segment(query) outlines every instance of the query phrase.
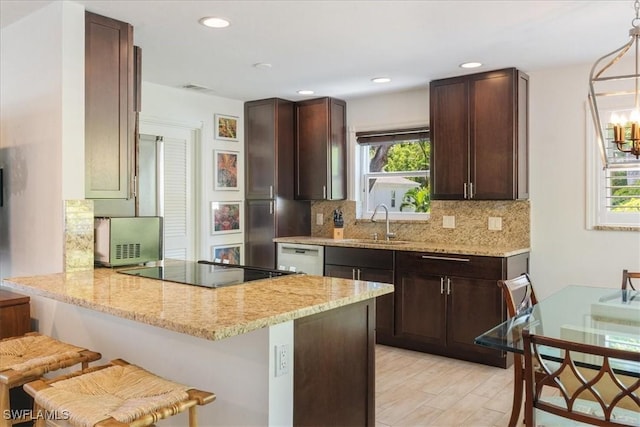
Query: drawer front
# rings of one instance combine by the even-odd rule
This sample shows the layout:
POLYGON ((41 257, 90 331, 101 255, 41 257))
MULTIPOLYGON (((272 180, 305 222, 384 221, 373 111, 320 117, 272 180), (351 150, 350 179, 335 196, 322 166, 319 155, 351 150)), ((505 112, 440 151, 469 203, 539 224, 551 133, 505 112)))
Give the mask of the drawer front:
POLYGON ((393 270, 393 251, 389 250, 384 250, 360 248, 353 248, 325 246, 325 264, 340 265, 367 268, 372 268, 389 270, 393 270))
POLYGON ((465 255, 418 252, 397 252, 396 257, 396 269, 399 271, 408 271, 417 273, 443 275, 478 278, 496 280, 501 279, 503 275, 504 258, 496 257, 469 256, 465 255))

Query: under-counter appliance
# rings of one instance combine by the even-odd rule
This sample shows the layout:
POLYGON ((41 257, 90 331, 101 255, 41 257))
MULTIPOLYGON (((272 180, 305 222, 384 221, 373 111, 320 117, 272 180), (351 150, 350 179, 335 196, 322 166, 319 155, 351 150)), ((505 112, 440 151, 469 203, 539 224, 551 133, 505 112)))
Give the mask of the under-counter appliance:
POLYGON ((286 243, 277 243, 277 257, 278 269, 283 270, 322 276, 324 269, 324 247, 317 245, 286 243))
POLYGON ((294 274, 293 272, 231 264, 219 263, 207 261, 178 261, 172 260, 160 266, 144 267, 118 270, 120 273, 173 282, 184 284, 215 288, 240 284, 246 282, 294 274))
POLYGON ((95 217, 94 222, 94 237, 95 241, 94 252, 94 263, 111 267, 116 266, 133 265, 162 259, 162 217, 95 217))

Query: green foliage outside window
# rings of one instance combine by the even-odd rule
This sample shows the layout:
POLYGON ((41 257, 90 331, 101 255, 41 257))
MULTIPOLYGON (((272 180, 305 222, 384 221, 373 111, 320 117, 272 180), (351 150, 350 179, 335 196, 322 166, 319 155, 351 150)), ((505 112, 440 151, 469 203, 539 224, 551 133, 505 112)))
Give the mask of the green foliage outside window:
MULTIPOLYGON (((409 190, 404 195, 400 208, 401 211, 406 210, 425 213, 430 211, 430 187, 428 178, 426 172, 429 168, 431 150, 430 144, 428 140, 420 140, 391 144, 370 146, 369 154, 370 160, 370 164, 369 168, 370 172, 394 172, 417 171, 425 171, 424 176, 407 176, 406 178, 420 184, 420 186, 409 190)), ((370 189, 375 181, 373 179, 370 183, 370 189)))
POLYGON ((629 172, 624 171, 612 173, 611 180, 612 190, 612 203, 611 210, 618 212, 635 212, 640 211, 640 175, 629 176, 629 172))

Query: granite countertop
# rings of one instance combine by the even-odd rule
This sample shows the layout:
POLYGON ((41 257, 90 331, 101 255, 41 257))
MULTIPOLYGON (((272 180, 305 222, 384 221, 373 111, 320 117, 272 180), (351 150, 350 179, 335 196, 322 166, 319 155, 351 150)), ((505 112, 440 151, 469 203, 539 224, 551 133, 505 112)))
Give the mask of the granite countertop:
POLYGON ((406 241, 402 241, 392 240, 388 242, 383 240, 375 241, 372 239, 338 239, 304 236, 287 237, 275 238, 273 242, 329 246, 382 249, 401 251, 410 251, 468 255, 499 257, 507 257, 529 252, 530 248, 516 247, 503 247, 476 245, 468 245, 430 242, 406 241))
POLYGON ((210 340, 218 340, 245 333, 268 326, 307 316, 393 292, 393 286, 389 284, 307 275, 292 275, 254 281, 243 284, 214 289, 122 274, 110 268, 97 268, 90 271, 4 279, 1 285, 6 289, 44 297, 174 331, 210 340))

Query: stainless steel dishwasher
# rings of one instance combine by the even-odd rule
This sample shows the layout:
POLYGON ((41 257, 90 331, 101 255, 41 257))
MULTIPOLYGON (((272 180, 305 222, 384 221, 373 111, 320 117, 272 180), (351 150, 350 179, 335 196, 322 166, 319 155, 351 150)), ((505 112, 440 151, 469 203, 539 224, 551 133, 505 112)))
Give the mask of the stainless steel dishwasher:
POLYGON ((324 246, 314 245, 287 243, 277 243, 277 261, 278 269, 283 270, 322 276, 324 268, 324 246))

